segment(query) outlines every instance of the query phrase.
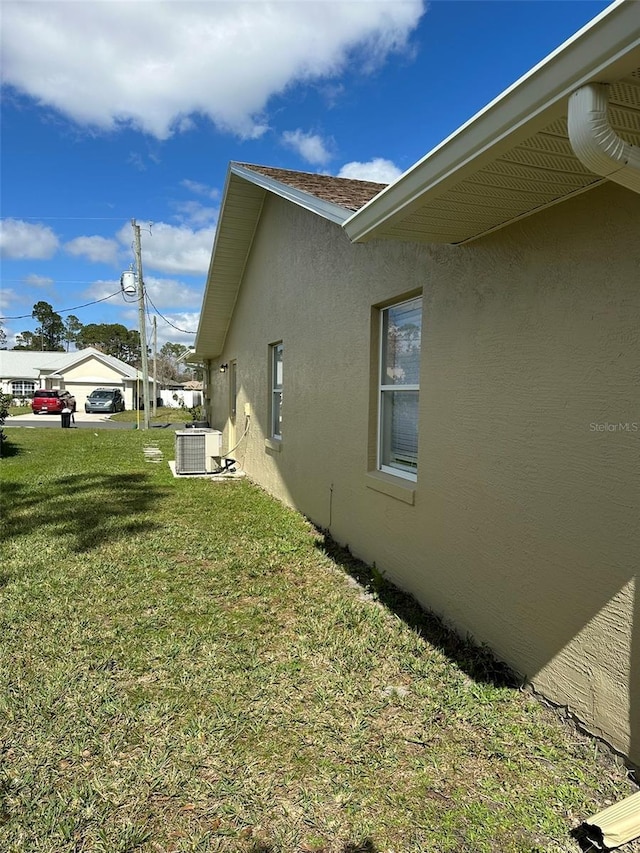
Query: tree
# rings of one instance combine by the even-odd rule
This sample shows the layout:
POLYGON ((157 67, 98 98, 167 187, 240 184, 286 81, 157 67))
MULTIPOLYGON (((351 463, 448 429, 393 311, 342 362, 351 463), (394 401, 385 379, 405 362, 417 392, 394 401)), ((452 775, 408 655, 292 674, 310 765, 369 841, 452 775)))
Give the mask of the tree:
POLYGON ((16 345, 14 346, 14 350, 40 350, 40 339, 36 337, 33 332, 26 330, 16 335, 16 345))
POLYGON ((39 325, 35 331, 35 335, 40 338, 40 346, 43 351, 63 351, 62 342, 64 338, 64 324, 60 315, 54 311, 51 305, 44 301, 39 301, 33 306, 32 317, 38 321, 39 325))
POLYGON ((80 348, 91 346, 106 354, 113 356, 134 366, 139 366, 140 360, 140 342, 139 333, 134 330, 128 330, 123 324, 94 324, 84 325, 77 334, 76 345, 80 348))
POLYGON ((176 360, 187 351, 188 347, 182 344, 178 343, 166 342, 160 349, 161 354, 176 360))
POLYGON ((69 314, 64 323, 64 339, 66 343, 66 350, 69 351, 70 344, 76 344, 78 336, 83 327, 82 323, 75 315, 69 314))
POLYGON ((178 361, 178 358, 187 350, 186 346, 176 343, 166 342, 160 349, 158 360, 158 377, 161 382, 178 382, 182 380, 184 376, 185 370, 184 364, 178 361))
POLYGON ((6 350, 7 348, 7 339, 6 334, 3 328, 0 325, 0 350, 6 350))

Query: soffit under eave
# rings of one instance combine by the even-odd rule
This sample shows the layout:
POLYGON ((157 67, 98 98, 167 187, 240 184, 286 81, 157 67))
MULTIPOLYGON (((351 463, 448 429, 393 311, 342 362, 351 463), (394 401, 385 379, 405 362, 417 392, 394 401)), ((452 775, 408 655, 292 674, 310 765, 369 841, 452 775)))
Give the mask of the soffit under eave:
MULTIPOLYGON (((586 169, 575 156, 568 137, 566 114, 559 116, 532 134, 483 162, 478 168, 453 185, 449 185, 439 193, 437 189, 424 192, 425 202, 412 208, 406 215, 390 218, 385 226, 375 230, 375 238, 434 243, 460 243, 475 239, 599 185, 605 180, 586 169)), ((640 146, 640 68, 620 80, 610 84, 609 123, 621 138, 633 145, 640 146)))
POLYGON ((265 190, 230 172, 220 218, 218 223, 202 308, 195 348, 198 356, 204 359, 217 357, 222 351, 233 312, 265 196, 265 190))

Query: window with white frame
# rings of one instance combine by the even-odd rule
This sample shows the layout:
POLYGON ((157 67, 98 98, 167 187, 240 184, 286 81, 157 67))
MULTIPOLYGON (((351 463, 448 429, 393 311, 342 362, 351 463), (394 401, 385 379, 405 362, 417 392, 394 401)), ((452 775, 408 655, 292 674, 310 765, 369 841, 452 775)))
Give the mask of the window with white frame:
POLYGON ((237 362, 232 360, 229 364, 229 412, 231 420, 235 420, 237 413, 237 362))
POLYGON ((36 387, 35 382, 31 381, 20 380, 11 382, 11 392, 14 397, 19 398, 33 396, 36 387))
POLYGON ((279 342, 270 346, 270 350, 271 362, 270 366, 271 382, 271 396, 270 405, 271 438, 282 439, 282 410, 283 388, 283 343, 279 342))
POLYGON ((381 310, 379 395, 378 466, 379 470, 416 480, 417 472, 419 379, 421 344, 422 296, 389 306, 381 310))

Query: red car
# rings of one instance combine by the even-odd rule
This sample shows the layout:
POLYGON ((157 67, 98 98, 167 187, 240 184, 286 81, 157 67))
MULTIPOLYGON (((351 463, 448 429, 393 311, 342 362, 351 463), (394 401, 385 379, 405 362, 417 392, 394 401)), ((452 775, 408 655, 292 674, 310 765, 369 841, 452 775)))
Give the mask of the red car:
POLYGON ((31 405, 33 414, 43 413, 42 414, 50 413, 59 414, 66 407, 70 408, 74 413, 76 409, 76 402, 74 397, 67 391, 62 391, 47 389, 38 389, 34 394, 31 405))

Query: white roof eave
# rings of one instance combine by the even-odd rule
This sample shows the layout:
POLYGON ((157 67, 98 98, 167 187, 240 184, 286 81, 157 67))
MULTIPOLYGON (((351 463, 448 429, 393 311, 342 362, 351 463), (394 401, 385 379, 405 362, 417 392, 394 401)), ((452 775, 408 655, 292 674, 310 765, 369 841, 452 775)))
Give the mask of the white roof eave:
POLYGON ((634 0, 617 0, 613 4, 537 65, 426 155, 392 184, 346 220, 343 226, 351 241, 358 242, 376 238, 380 232, 409 214, 428 199, 434 199, 530 134, 534 133, 565 110, 568 97, 576 89, 590 81, 606 82, 617 79, 637 67, 637 56, 632 55, 640 48, 640 4, 634 0))
POLYGON ((219 222, 216 231, 196 338, 194 350, 186 359, 189 363, 197 363, 216 358, 223 348, 229 321, 235 305, 235 301, 262 209, 265 193, 272 193, 300 207, 341 226, 351 214, 350 210, 283 183, 254 170, 232 162, 227 172, 219 222), (251 185, 261 194, 254 207, 245 207, 237 211, 233 226, 229 221, 228 213, 238 195, 239 187, 234 178, 251 185), (228 242, 228 235, 235 231, 233 246, 239 257, 244 259, 231 278, 218 259, 219 250, 228 242), (217 322, 212 322, 213 314, 217 322))
MULTIPOLYGON (((221 242, 225 223, 224 215, 228 200, 232 194, 232 164, 227 171, 220 210, 220 215, 215 233, 214 240, 205 286, 197 331, 193 349, 188 356, 189 360, 195 359, 204 361, 217 356, 222 347, 226 331, 222 334, 218 331, 213 334, 207 308, 214 296, 214 288, 213 284, 218 248, 221 242)), ((245 248, 247 254, 251 241, 249 239, 245 248)))

